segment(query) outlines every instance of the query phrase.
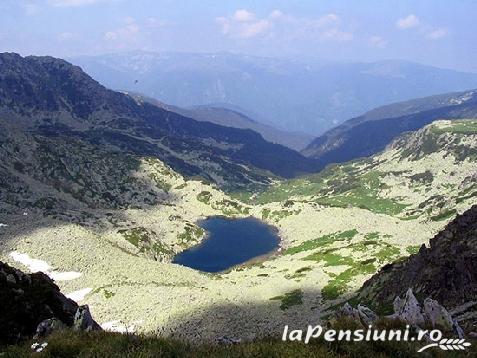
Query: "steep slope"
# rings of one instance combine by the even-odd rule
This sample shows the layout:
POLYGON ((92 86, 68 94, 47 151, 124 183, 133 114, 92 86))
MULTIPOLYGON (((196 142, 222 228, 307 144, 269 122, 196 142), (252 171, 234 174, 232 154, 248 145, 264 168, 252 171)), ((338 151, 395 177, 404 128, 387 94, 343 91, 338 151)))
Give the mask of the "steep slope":
POLYGON ((294 132, 287 132, 276 128, 270 125, 264 124, 250 118, 237 110, 216 106, 206 106, 206 105, 183 108, 166 104, 158 100, 135 93, 126 92, 138 101, 144 101, 160 107, 172 112, 178 113, 185 117, 191 118, 200 121, 211 122, 223 126, 245 129, 250 129, 262 135, 264 139, 270 142, 280 144, 298 151, 304 149, 312 140, 313 136, 302 133, 294 132))
POLYGON ((473 309, 474 328, 477 321, 477 309, 475 300, 477 295, 477 204, 452 221, 430 241, 429 247, 423 245, 418 252, 405 260, 388 265, 384 267, 364 284, 360 293, 359 298, 375 305, 389 306, 396 296, 404 294, 409 287, 420 297, 430 297, 451 308, 463 307, 457 311, 461 315, 467 310, 467 318, 472 318, 469 311, 473 309))
POLYGON ((363 115, 348 121, 315 139, 302 153, 307 156, 317 159, 324 165, 331 163, 344 162, 357 158, 372 155, 382 150, 395 138, 400 134, 407 131, 413 131, 421 128, 433 121, 444 118, 450 119, 455 118, 477 118, 477 91, 468 91, 466 92, 454 93, 419 99, 378 108, 363 115))
POLYGON ((23 135, 32 136, 32 142, 40 138, 74 139, 93 145, 107 146, 139 155, 147 155, 159 158, 176 170, 188 176, 200 176, 206 180, 220 184, 245 185, 252 182, 266 183, 271 175, 288 177, 317 170, 315 162, 285 147, 267 142, 258 134, 252 131, 220 126, 210 123, 196 121, 146 103, 139 104, 127 95, 108 90, 93 80, 78 68, 64 61, 48 57, 23 57, 13 54, 1 54, 0 59, 0 94, 1 124, 4 138, 14 141, 23 135))
POLYGON ((477 297, 477 263, 475 259, 477 252, 477 206, 474 206, 450 222, 442 231, 430 240, 429 247, 422 246, 418 252, 402 262, 394 263, 385 267, 364 284, 362 296, 369 294, 369 298, 382 303, 389 303, 398 295, 402 295, 410 286, 416 294, 425 297, 430 296, 450 307, 455 307, 473 300, 477 297))
POLYGON ((218 124, 238 128, 251 129, 259 133, 268 141, 286 146, 292 149, 299 151, 305 148, 312 140, 314 136, 305 133, 281 130, 269 125, 258 122, 235 110, 214 106, 194 106, 186 109, 181 113, 185 116, 202 121, 207 121, 218 124))
POLYGON ((138 92, 181 107, 206 104, 225 103, 238 106, 257 113, 256 119, 264 118, 276 127, 318 135, 347 119, 379 106, 395 102, 442 93, 477 88, 477 75, 436 68, 403 61, 383 61, 372 63, 358 63, 336 64, 317 61, 274 59, 224 53, 210 54, 130 52, 92 57, 72 58, 72 62, 79 65, 102 84, 114 89, 138 92))

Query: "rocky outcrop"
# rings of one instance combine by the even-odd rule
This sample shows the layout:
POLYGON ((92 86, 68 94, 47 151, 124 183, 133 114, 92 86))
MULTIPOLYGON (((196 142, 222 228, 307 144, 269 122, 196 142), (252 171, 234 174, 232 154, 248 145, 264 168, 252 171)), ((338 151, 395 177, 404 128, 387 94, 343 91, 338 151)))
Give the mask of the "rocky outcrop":
MULTIPOLYGON (((394 314, 382 318, 396 319, 408 324, 415 329, 419 329, 423 327, 434 327, 453 334, 460 338, 464 338, 464 332, 457 322, 446 309, 435 300, 428 298, 425 299, 422 305, 414 295, 413 291, 409 288, 403 297, 397 296, 394 301, 394 314)), ((336 312, 336 318, 345 317, 350 318, 355 321, 359 322, 365 327, 369 326, 379 319, 380 317, 369 308, 360 304, 355 309, 347 302, 341 309, 336 312)))
POLYGON ((53 280, 43 273, 26 274, 0 261, 0 345, 16 343, 35 334, 39 337, 47 335, 54 330, 75 326, 83 330, 100 329, 99 325, 93 320, 88 308, 84 306, 79 307, 77 303, 65 297, 53 280))
POLYGON ((67 328, 67 327, 63 322, 56 318, 50 318, 40 322, 40 323, 37 327, 36 332, 33 338, 38 339, 50 335, 53 331, 57 331, 62 330, 67 328))
POLYGON ((378 317, 372 310, 365 306, 360 304, 355 309, 347 302, 336 314, 337 318, 342 317, 347 317, 352 319, 352 320, 360 322, 365 327, 371 324, 376 321, 378 317))
POLYGON ((101 327, 93 319, 88 306, 84 305, 79 307, 78 308, 75 315, 74 320, 73 326, 74 330, 80 331, 84 331, 101 330, 101 327))
POLYGON ((408 290, 403 298, 397 296, 393 302, 394 312, 393 316, 411 324, 415 324, 419 325, 424 324, 425 320, 422 310, 421 306, 411 290, 413 289, 408 289, 408 290))
MULTIPOLYGON (((372 302, 377 305, 388 306, 392 304, 396 296, 402 296, 410 287, 418 298, 430 297, 446 307, 453 309, 476 299, 477 291, 477 204, 463 214, 458 216, 430 241, 430 248, 422 246, 417 254, 411 256, 406 260, 385 266, 364 284, 359 296, 360 302, 372 302)), ((427 300, 427 310, 433 309, 433 302, 427 300)), ((394 304, 402 305, 401 300, 394 304)), ((415 304, 409 301, 408 305, 415 304)))

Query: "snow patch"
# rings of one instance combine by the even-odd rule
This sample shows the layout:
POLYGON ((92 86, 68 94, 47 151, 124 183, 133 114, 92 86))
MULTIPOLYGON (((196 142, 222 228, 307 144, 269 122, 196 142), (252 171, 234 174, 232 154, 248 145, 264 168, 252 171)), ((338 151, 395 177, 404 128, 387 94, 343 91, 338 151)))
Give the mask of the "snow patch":
POLYGON ((58 272, 54 271, 48 274, 53 280, 58 281, 68 281, 76 279, 80 277, 81 277, 82 274, 78 272, 58 272))
POLYGON ((77 279, 83 274, 79 272, 65 272, 51 271, 52 267, 45 261, 37 259, 30 258, 29 255, 20 253, 15 251, 10 253, 10 257, 15 261, 27 267, 32 273, 39 272, 43 272, 51 278, 56 281, 67 281, 77 279))
POLYGON ((474 91, 470 91, 457 98, 453 98, 449 101, 451 104, 455 104, 459 105, 472 99, 474 93, 475 93, 474 91))
POLYGON ((124 323, 123 322, 118 320, 113 320, 115 321, 104 322, 106 323, 101 324, 101 326, 105 331, 122 333, 134 333, 135 331, 135 327, 134 325, 128 326, 124 323))
POLYGON ((51 267, 48 263, 42 260, 34 259, 30 258, 29 255, 19 253, 15 251, 10 253, 10 257, 17 262, 18 262, 27 267, 33 273, 38 272, 42 272, 46 273, 50 271, 51 267))
POLYGON ((79 302, 85 299, 85 296, 91 292, 92 290, 92 288, 85 288, 80 290, 72 292, 66 295, 67 298, 74 300, 74 301, 79 302))
POLYGON ((0 223, 0 227, 6 227, 9 225, 2 223, 0 223))

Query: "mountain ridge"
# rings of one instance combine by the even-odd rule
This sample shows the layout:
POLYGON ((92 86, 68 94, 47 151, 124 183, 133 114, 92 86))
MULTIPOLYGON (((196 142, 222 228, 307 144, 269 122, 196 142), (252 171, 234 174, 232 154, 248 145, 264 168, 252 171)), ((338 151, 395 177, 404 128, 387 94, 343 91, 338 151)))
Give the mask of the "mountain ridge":
POLYGON ((90 74, 108 87, 142 93, 180 107, 218 103, 229 103, 259 114, 254 117, 263 122, 271 122, 278 128, 314 134, 319 134, 344 121, 381 105, 414 98, 477 87, 477 75, 412 63, 400 60, 369 63, 330 64, 318 61, 263 58, 225 53, 214 54, 134 53, 111 54, 97 57, 72 58, 72 62, 80 65, 90 74))
POLYGON ((301 153, 307 156, 316 159, 324 165, 331 163, 343 162, 357 158, 369 156, 382 150, 395 138, 403 132, 417 130, 435 120, 443 118, 447 119, 472 118, 477 117, 477 90, 467 91, 447 94, 398 103, 375 109, 359 117, 354 118, 318 137, 306 148, 301 153), (401 113, 391 115, 397 112, 401 113))
POLYGON ((261 134, 264 139, 270 142, 283 145, 297 151, 305 148, 311 141, 313 136, 302 133, 285 131, 253 119, 242 113, 237 109, 232 109, 215 105, 207 105, 195 106, 183 108, 166 104, 158 100, 140 94, 124 91, 140 102, 143 101, 156 105, 169 111, 174 112, 195 120, 209 122, 224 126, 245 129, 250 129, 261 134))
MULTIPOLYGON (((317 170, 317 163, 285 147, 265 141, 259 134, 248 129, 237 129, 206 122, 199 122, 146 103, 139 104, 132 98, 124 94, 108 90, 83 72, 79 67, 74 66, 63 60, 57 60, 51 57, 23 57, 12 54, 2 54, 0 58, 2 69, 0 73, 0 105, 5 116, 14 116, 19 123, 22 117, 29 128, 44 135, 69 135, 93 142, 108 142, 137 153, 154 153, 179 170, 183 169, 187 175, 201 175, 209 180, 221 182, 207 167, 207 157, 212 157, 220 176, 235 175, 236 182, 265 181, 269 179, 259 171, 264 170, 280 176, 291 176, 306 172, 317 170), (199 158, 187 159, 195 150, 199 158), (246 164, 248 169, 237 164, 246 164), (227 158, 232 159, 233 163, 228 163, 227 158), (203 161, 196 160, 203 156, 203 161)), ((14 120, 7 125, 16 124, 14 120)))

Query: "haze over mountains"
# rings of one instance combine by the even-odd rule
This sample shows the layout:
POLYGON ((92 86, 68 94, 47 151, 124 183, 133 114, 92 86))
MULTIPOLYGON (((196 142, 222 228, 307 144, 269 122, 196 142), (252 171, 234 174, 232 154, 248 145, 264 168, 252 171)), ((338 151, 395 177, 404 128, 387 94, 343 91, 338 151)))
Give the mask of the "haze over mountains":
POLYGON ((279 129, 271 125, 262 123, 255 120, 236 110, 219 106, 207 105, 195 106, 184 108, 166 104, 158 100, 136 93, 128 92, 128 94, 135 98, 140 102, 147 102, 173 112, 178 113, 186 117, 201 121, 215 123, 224 126, 236 128, 250 129, 261 134, 265 140, 274 143, 281 144, 295 150, 299 151, 305 148, 314 138, 312 135, 299 132, 292 132, 279 129))
POLYGON ((410 62, 393 60, 370 63, 330 63, 264 58, 226 53, 210 54, 129 52, 89 57, 85 56, 71 58, 72 63, 79 65, 94 78, 104 85, 113 89, 137 92, 160 100, 168 104, 184 107, 209 104, 238 110, 253 119, 289 131, 297 131, 318 135, 348 119, 380 106, 400 101, 455 91, 460 91, 477 88, 477 74, 458 72, 410 62))

